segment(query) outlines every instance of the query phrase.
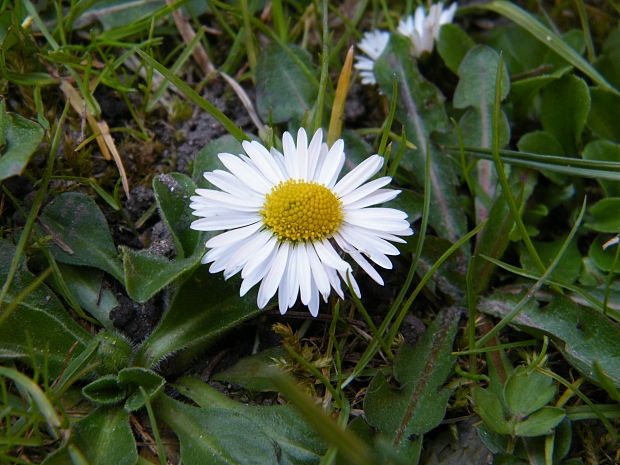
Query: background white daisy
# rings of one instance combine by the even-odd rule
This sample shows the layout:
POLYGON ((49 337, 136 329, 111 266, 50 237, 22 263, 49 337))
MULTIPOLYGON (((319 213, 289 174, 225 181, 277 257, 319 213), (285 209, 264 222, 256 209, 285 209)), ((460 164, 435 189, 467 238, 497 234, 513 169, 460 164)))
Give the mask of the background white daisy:
POLYGON ((354 67, 358 70, 363 84, 372 85, 377 83, 374 75, 374 66, 375 62, 380 56, 386 47, 390 37, 390 33, 386 31, 375 30, 373 31, 365 32, 362 39, 356 46, 367 56, 361 55, 356 55, 354 67))
POLYGON ((203 173, 205 178, 218 189, 197 189, 190 206, 200 218, 192 223, 191 228, 202 231, 226 230, 206 242, 207 252, 202 259, 202 263, 211 263, 209 270, 214 273, 222 271, 226 278, 241 272, 241 296, 260 282, 257 304, 262 309, 277 292, 280 312, 285 313, 299 298, 315 317, 318 313, 319 295, 326 301, 332 289, 342 298, 341 280, 350 280, 353 292, 360 296, 360 289, 351 273, 351 265, 341 257, 339 252, 347 253, 376 283, 383 284, 383 280, 371 263, 391 270, 390 256, 400 253, 391 242, 406 242, 400 237, 413 234, 404 212, 395 209, 375 206, 393 199, 400 191, 383 188, 392 180, 388 176, 369 181, 383 166, 383 157, 372 155, 338 181, 345 160, 344 143, 341 138, 329 148, 323 141, 322 131, 318 130, 310 142, 303 128, 298 131, 296 144, 289 132, 283 134, 283 154, 275 149, 268 150, 257 141, 243 141, 244 154, 219 153, 219 157, 226 169, 203 173))
POLYGON ((426 52, 431 53, 434 46, 434 41, 438 38, 440 28, 443 24, 452 23, 457 7, 456 2, 444 10, 442 2, 431 5, 428 15, 426 15, 424 6, 418 6, 414 15, 401 20, 398 28, 398 32, 410 38, 414 47, 414 53, 417 58, 426 52))

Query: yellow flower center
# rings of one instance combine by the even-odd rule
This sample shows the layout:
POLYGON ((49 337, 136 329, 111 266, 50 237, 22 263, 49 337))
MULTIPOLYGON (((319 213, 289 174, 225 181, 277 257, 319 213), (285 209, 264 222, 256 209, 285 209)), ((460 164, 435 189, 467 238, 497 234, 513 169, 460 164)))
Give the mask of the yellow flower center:
POLYGON ((330 236, 337 230, 343 219, 341 207, 342 203, 333 192, 321 184, 291 179, 274 186, 267 196, 261 212, 264 218, 264 224, 276 234, 280 240, 303 241, 317 241, 330 236))

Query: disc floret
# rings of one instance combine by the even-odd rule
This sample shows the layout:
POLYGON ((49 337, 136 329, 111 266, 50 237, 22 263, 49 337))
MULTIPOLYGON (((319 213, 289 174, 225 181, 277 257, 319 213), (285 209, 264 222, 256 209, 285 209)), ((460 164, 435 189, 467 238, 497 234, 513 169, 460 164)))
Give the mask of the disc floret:
POLYGON ((342 203, 332 191, 319 183, 293 179, 289 179, 274 186, 266 196, 263 208, 260 212, 264 218, 263 223, 276 234, 281 241, 289 240, 295 242, 313 242, 329 237, 336 232, 343 220, 342 203))

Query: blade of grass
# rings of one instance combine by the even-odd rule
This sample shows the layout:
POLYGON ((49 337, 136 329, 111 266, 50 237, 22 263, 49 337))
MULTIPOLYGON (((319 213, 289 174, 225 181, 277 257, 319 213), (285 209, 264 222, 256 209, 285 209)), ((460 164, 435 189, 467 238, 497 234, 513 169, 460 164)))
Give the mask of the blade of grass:
POLYGON ((391 329, 386 342, 391 346, 395 339, 401 324, 409 309, 421 291, 434 274, 452 254, 464 245, 482 229, 486 224, 487 220, 482 222, 452 245, 442 254, 425 275, 402 307, 391 329))
MULTIPOLYGON (((524 162, 531 161, 550 166, 557 165, 563 165, 571 167, 586 168, 594 167, 598 170, 608 170, 611 172, 620 172, 620 162, 615 161, 593 160, 545 154, 540 154, 528 152, 522 152, 510 150, 500 149, 499 153, 502 159, 512 159, 524 161, 524 162)), ((470 155, 491 157, 493 153, 491 149, 472 147, 463 147, 464 151, 470 155)), ((451 152, 456 153, 457 147, 450 147, 451 152)))
POLYGON ((619 96, 620 92, 614 87, 586 60, 571 47, 557 34, 542 24, 532 15, 515 4, 504 0, 497 0, 487 4, 476 6, 478 8, 492 11, 506 17, 531 34, 542 43, 592 79, 597 84, 602 88, 619 96))
MULTIPOLYGON (((586 291, 580 286, 561 282, 550 279, 546 279, 548 284, 562 288, 581 296, 585 302, 594 308, 602 312, 605 310, 604 302, 599 300, 586 291)), ((535 280, 540 280, 540 275, 533 274, 521 268, 515 267, 499 260, 481 254, 480 257, 507 271, 511 272, 520 276, 535 280)), ((607 316, 613 318, 617 321, 620 321, 620 312, 618 309, 607 307, 607 316)))
POLYGON ((372 454, 364 442, 351 432, 346 430, 329 416, 306 395, 300 389, 289 377, 279 372, 274 372, 271 379, 281 393, 290 401, 293 406, 314 429, 323 437, 325 441, 336 446, 348 463, 359 465, 378 465, 373 459, 372 454))
POLYGON ((492 151, 493 159, 500 184, 502 188, 502 193, 505 197, 508 203, 513 218, 528 251, 538 268, 543 271, 545 267, 533 244, 521 217, 521 213, 520 209, 517 205, 513 194, 499 154, 500 142, 501 106, 501 85, 504 66, 503 55, 500 53, 495 85, 495 95, 492 118, 492 151))
POLYGON ((22 389, 28 393, 34 402, 38 410, 42 414, 50 428, 50 432, 55 439, 59 439, 59 430, 61 426, 61 420, 48 398, 38 385, 31 379, 14 369, 6 367, 0 367, 0 375, 10 379, 22 389))
POLYGON ((40 189, 37 192, 31 209, 17 244, 14 256, 7 274, 7 277, 0 291, 0 310, 10 287, 18 267, 22 255, 36 219, 46 194, 53 170, 55 158, 58 151, 58 146, 66 117, 70 106, 67 101, 57 124, 50 147, 47 163, 40 189))
POLYGON ((321 5, 322 43, 321 66, 318 97, 314 109, 314 133, 323 126, 323 114, 325 103, 328 82, 329 60, 329 42, 328 15, 327 0, 322 0, 321 5))
POLYGON ((547 369, 538 366, 535 370, 552 378, 560 383, 573 392, 590 407, 597 417, 604 425, 610 434, 614 442, 618 440, 618 436, 614 427, 605 415, 584 393, 561 376, 547 369))
POLYGON ((256 65, 256 59, 257 55, 256 53, 254 39, 252 33, 251 22, 250 17, 252 16, 249 10, 248 5, 248 0, 241 0, 240 5, 245 35, 246 55, 248 59, 248 63, 253 76, 256 65))
POLYGON ((587 13, 583 0, 575 0, 576 5, 585 40, 586 50, 589 62, 594 62, 596 59, 595 51, 587 13))
POLYGON ((150 399, 145 390, 142 386, 139 386, 140 391, 144 399, 149 419, 157 447, 158 454, 157 454, 161 465, 167 465, 168 463, 166 456, 166 452, 162 441, 160 435, 155 416, 150 400, 150 399))
MULTIPOLYGON (((177 59, 170 68, 170 72, 175 75, 179 72, 202 38, 204 34, 204 28, 201 28, 198 33, 193 38, 187 46, 183 48, 183 50, 177 59)), ((146 106, 146 111, 148 112, 152 111, 170 84, 170 81, 164 80, 154 92, 152 93, 146 106)))
POLYGON ((180 90, 186 97, 212 116, 232 135, 239 141, 251 139, 222 112, 196 92, 188 85, 169 71, 166 67, 144 52, 138 49, 136 53, 151 66, 158 70, 161 74, 180 90))
POLYGON ((497 335, 499 331, 513 320, 542 286, 547 282, 548 278, 558 265, 568 246, 574 237, 578 229, 585 214, 587 202, 587 198, 584 198, 580 212, 571 230, 555 256, 540 278, 528 291, 513 309, 496 325, 475 344, 476 349, 481 347, 492 338, 497 335))
POLYGON ((272 0, 271 4, 272 6, 272 16, 276 32, 281 40, 286 43, 287 39, 288 31, 287 22, 284 15, 282 5, 282 0, 272 0))
MULTIPOLYGON (((390 134, 396 110, 396 103, 398 96, 398 83, 396 77, 394 75, 392 90, 392 96, 390 100, 390 106, 387 119, 384 122, 383 126, 383 130, 380 142, 378 151, 377 153, 385 158, 385 153, 387 145, 389 134, 390 134)), ((384 165, 384 170, 387 170, 387 159, 384 165)))

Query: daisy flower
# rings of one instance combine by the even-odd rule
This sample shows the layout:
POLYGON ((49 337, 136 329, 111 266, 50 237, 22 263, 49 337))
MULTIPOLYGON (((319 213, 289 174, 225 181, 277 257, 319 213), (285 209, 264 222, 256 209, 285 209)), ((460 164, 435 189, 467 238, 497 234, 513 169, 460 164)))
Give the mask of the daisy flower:
POLYGON ((440 27, 444 24, 451 23, 454 17, 457 7, 457 3, 453 3, 449 8, 443 10, 443 3, 438 3, 431 6, 427 17, 423 6, 418 6, 415 12, 415 16, 410 16, 400 21, 398 31, 403 35, 409 37, 413 44, 416 58, 427 52, 429 53, 433 51, 434 41, 438 38, 440 27))
POLYGON ((371 85, 376 84, 374 73, 374 66, 375 62, 383 52, 389 40, 390 36, 389 32, 378 30, 365 32, 362 39, 356 46, 367 56, 360 55, 356 55, 356 62, 354 66, 360 73, 362 83, 371 85))
POLYGON ((332 288, 342 299, 341 278, 346 284, 349 280, 353 291, 360 297, 360 290, 352 274, 351 265, 341 257, 339 251, 347 254, 376 282, 383 285, 383 280, 370 262, 386 269, 391 269, 390 255, 397 255, 400 251, 388 241, 405 243, 401 237, 413 234, 404 212, 395 209, 372 206, 392 200, 401 191, 382 188, 391 182, 391 177, 382 177, 369 181, 383 166, 383 157, 372 155, 338 181, 345 159, 343 139, 337 140, 330 149, 323 141, 322 131, 318 130, 310 142, 303 128, 298 131, 296 144, 290 133, 284 132, 282 153, 274 149, 268 150, 257 141, 243 141, 244 154, 236 155, 221 152, 218 156, 226 169, 205 172, 204 177, 218 189, 197 189, 189 204, 199 218, 191 224, 191 228, 200 231, 226 231, 206 241, 208 250, 202 259, 203 264, 211 263, 209 270, 213 273, 222 271, 226 279, 241 272, 241 295, 260 282, 257 301, 258 307, 262 309, 277 292, 280 312, 284 314, 299 298, 315 317, 318 313, 320 295, 326 302, 332 288))

